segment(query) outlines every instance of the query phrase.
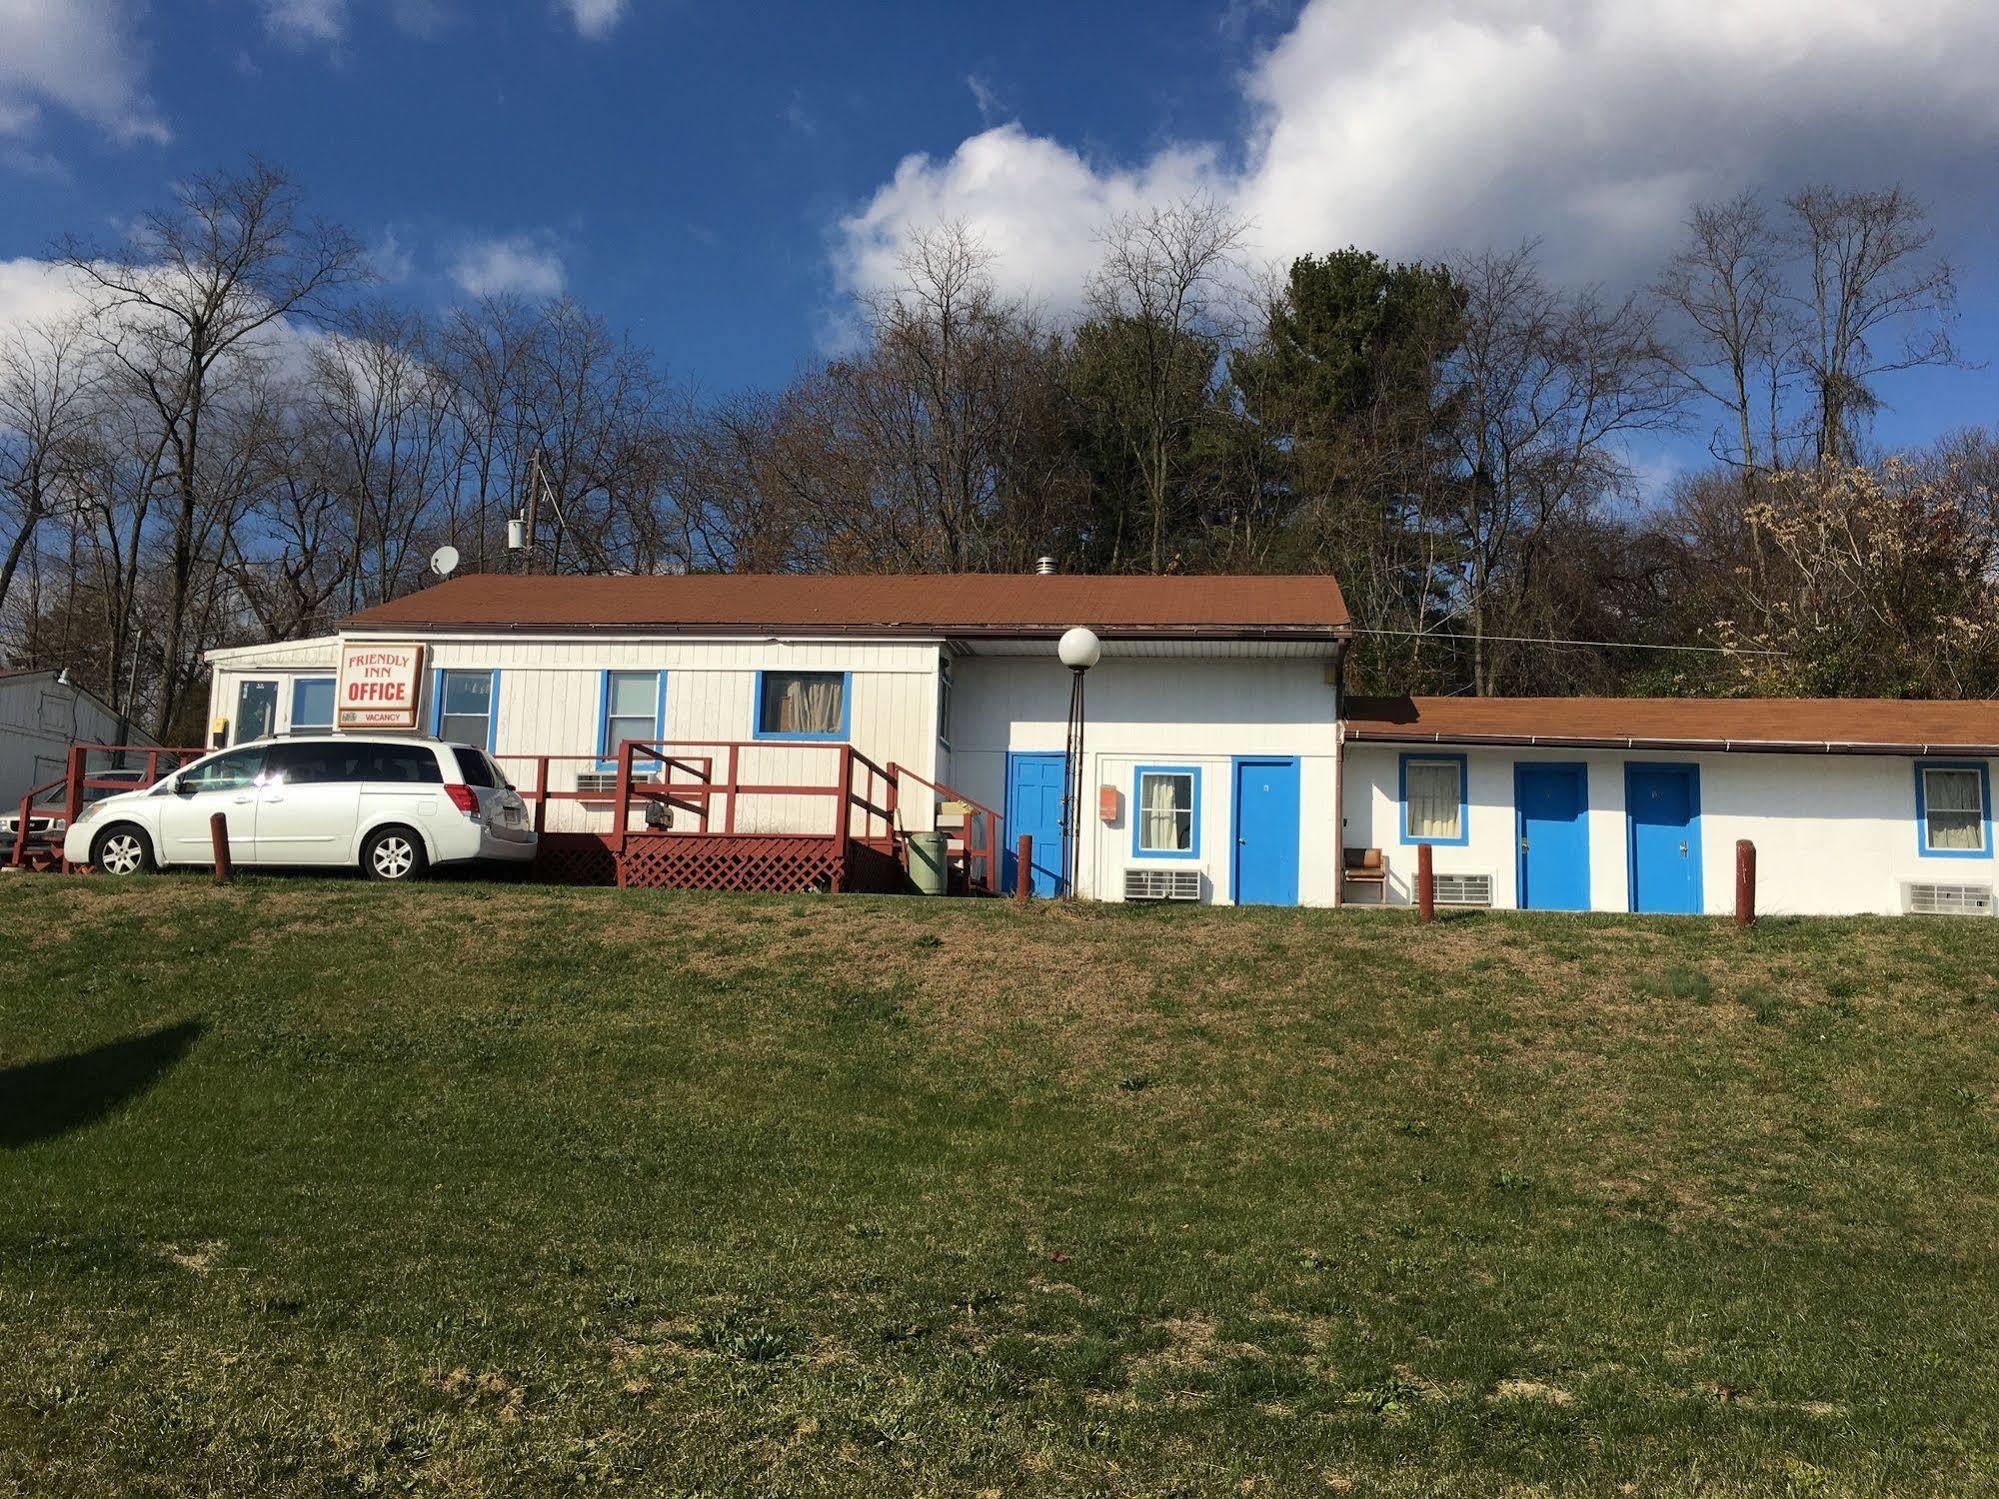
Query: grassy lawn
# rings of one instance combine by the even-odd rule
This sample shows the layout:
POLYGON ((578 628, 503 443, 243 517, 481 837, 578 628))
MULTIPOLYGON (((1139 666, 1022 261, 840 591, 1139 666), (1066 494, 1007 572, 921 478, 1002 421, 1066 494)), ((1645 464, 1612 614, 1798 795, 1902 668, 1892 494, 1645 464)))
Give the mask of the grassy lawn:
POLYGON ((0 895, 0 1493, 87 1495, 665 1492, 825 1494, 1960 1494, 1999 1488, 1999 922, 1773 922, 1745 935, 1719 922, 1478 916, 1423 929, 1398 915, 684 896, 451 885, 393 891, 340 882, 17 879, 0 895))

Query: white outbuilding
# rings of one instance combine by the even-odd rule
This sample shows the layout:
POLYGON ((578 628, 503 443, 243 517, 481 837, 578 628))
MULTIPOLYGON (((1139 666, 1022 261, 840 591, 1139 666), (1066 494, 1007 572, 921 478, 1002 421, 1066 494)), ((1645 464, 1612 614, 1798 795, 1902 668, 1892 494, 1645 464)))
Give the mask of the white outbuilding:
POLYGON ((0 671, 0 812, 14 809, 24 794, 65 776, 70 746, 80 744, 152 746, 153 739, 131 728, 110 706, 69 680, 67 673, 55 668, 0 671))

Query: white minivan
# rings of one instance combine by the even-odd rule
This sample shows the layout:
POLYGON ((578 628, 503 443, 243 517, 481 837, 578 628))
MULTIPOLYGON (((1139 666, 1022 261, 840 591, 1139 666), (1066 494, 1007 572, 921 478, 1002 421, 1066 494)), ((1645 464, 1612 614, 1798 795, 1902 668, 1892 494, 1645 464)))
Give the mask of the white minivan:
POLYGON ((538 842, 522 800, 484 750, 430 739, 319 735, 261 741, 224 750, 194 762, 146 789, 87 804, 64 838, 64 859, 119 876, 176 865, 213 864, 211 816, 226 814, 231 861, 240 865, 355 867, 371 879, 400 880, 418 877, 431 865, 479 860, 523 862, 534 858, 538 842))

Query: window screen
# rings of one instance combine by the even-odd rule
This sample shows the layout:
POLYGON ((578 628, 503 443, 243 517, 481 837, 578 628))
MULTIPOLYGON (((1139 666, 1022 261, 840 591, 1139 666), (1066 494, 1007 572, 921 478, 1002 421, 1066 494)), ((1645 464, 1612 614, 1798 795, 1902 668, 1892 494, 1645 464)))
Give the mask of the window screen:
POLYGON ((440 679, 441 706, 438 737, 451 742, 484 746, 490 743, 493 677, 489 671, 444 671, 440 679))
POLYGON ((605 722, 603 728, 603 752, 606 757, 614 756, 624 740, 649 741, 657 737, 661 677, 655 671, 615 671, 608 674, 605 691, 605 722))
POLYGON ((767 672, 763 674, 757 731, 764 734, 837 736, 844 730, 846 678, 842 672, 767 672))
POLYGON ((1984 814, 1981 776, 1975 768, 1925 768, 1924 776, 1925 847, 1936 852, 1980 852, 1984 847, 1984 814))
POLYGON ((1457 762, 1445 760, 1409 760, 1405 766, 1406 833, 1409 838, 1425 840, 1452 840, 1461 836, 1461 767, 1457 762))

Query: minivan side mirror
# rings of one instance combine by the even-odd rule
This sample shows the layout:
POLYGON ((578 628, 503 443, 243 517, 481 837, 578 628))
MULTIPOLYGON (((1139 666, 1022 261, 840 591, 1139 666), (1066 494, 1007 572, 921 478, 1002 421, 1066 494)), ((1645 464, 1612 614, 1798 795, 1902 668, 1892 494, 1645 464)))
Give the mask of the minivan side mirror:
POLYGON ((196 787, 191 779, 177 778, 171 785, 172 794, 183 797, 189 797, 195 794, 196 787))

